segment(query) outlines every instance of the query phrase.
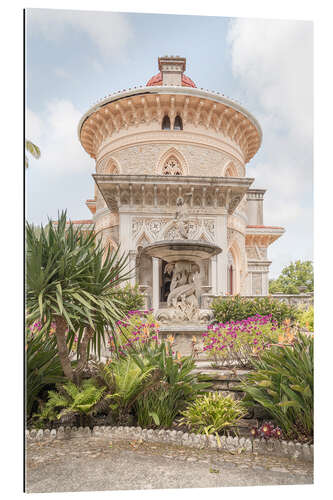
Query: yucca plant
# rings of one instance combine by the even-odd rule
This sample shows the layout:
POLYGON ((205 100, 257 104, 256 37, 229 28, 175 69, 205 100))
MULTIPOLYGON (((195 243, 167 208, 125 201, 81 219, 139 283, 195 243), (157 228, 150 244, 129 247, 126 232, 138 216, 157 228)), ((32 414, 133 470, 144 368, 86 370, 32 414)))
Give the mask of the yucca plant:
POLYGON ((32 336, 27 336, 26 349, 26 408, 27 416, 30 417, 33 409, 38 401, 39 396, 47 386, 65 381, 63 372, 56 348, 55 339, 49 338, 45 339, 42 331, 37 335, 32 336))
POLYGON ((272 419, 280 426, 287 438, 305 438, 312 439, 313 431, 313 337, 303 334, 299 334, 297 341, 291 346, 274 347, 264 352, 258 360, 253 361, 254 371, 243 380, 239 387, 246 395, 243 401, 248 408, 256 404, 263 406, 272 419))
POLYGON ((210 392, 197 398, 182 412, 183 418, 180 420, 187 425, 190 429, 197 433, 216 434, 236 424, 247 412, 245 408, 241 402, 235 400, 230 396, 225 397, 221 394, 217 392, 210 392))
POLYGON ((126 307, 117 294, 118 286, 130 277, 131 270, 127 269, 128 257, 120 254, 119 249, 113 253, 109 250, 105 252, 93 231, 82 231, 80 227, 76 228, 71 223, 67 224, 66 212, 62 212, 55 225, 51 220, 47 227, 36 231, 32 225, 26 223, 26 246, 27 250, 26 267, 27 294, 26 298, 27 312, 27 324, 41 318, 44 324, 49 325, 54 322, 56 326, 55 334, 58 353, 65 376, 70 380, 79 382, 82 371, 86 364, 90 345, 92 345, 99 354, 102 341, 105 345, 105 326, 109 327, 112 333, 115 328, 116 321, 122 318, 126 307), (77 350, 78 362, 74 371, 70 358, 70 349, 76 334, 78 338, 77 350), (69 328, 70 334, 65 333, 69 328))
POLYGON ((48 400, 39 416, 42 419, 54 420, 57 419, 65 421, 69 421, 76 417, 80 417, 80 423, 82 423, 82 417, 86 416, 90 416, 94 414, 97 405, 101 399, 106 388, 105 386, 99 387, 93 379, 89 379, 83 381, 80 387, 70 381, 63 385, 58 387, 58 391, 49 391, 48 396, 48 400))

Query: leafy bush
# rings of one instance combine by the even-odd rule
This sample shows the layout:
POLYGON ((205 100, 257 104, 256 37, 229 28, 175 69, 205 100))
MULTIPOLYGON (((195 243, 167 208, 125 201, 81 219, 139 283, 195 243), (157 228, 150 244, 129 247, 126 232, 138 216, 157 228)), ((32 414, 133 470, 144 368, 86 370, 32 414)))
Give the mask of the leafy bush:
POLYGON ((134 287, 127 283, 126 286, 122 288, 118 288, 115 294, 115 297, 124 304, 124 312, 126 313, 139 310, 143 307, 144 303, 144 299, 143 295, 139 291, 137 283, 134 287))
POLYGON ((263 352, 258 360, 253 361, 254 371, 248 374, 239 387, 245 394, 244 403, 248 408, 258 404, 264 407, 273 420, 281 427, 286 437, 290 439, 294 438, 301 439, 305 436, 310 440, 313 435, 313 337, 300 333, 297 340, 292 346, 276 346, 263 352))
POLYGON ((208 325, 208 331, 202 334, 203 340, 203 349, 209 356, 214 358, 215 364, 222 366, 225 365, 246 367, 251 365, 251 358, 256 355, 268 346, 278 340, 279 331, 276 320, 272 319, 271 315, 265 316, 258 315, 242 320, 229 322, 224 324, 220 323, 216 325, 208 325))
POLYGON ((312 306, 307 309, 302 311, 300 314, 299 318, 299 322, 300 326, 306 329, 311 332, 315 331, 314 330, 314 310, 313 306, 312 306))
POLYGON ((288 318, 293 321, 297 320, 299 313, 298 309, 295 307, 279 301, 270 297, 258 297, 253 299, 249 299, 238 295, 231 297, 219 297, 214 300, 211 305, 214 315, 214 321, 218 323, 225 323, 230 321, 243 320, 257 314, 264 316, 271 315, 273 320, 277 321, 278 325, 281 325, 284 320, 288 318))
POLYGON ((172 423, 181 410, 185 407, 186 403, 192 400, 211 384, 204 382, 205 377, 191 372, 195 367, 195 360, 190 356, 181 357, 179 354, 175 355, 172 350, 172 341, 167 341, 160 344, 145 344, 145 350, 137 354, 131 354, 140 367, 148 366, 153 367, 152 378, 152 382, 146 389, 136 400, 135 406, 138 422, 140 426, 149 427, 170 427, 172 423))
POLYGON ((30 417, 33 410, 37 410, 37 404, 43 392, 51 385, 59 383, 64 381, 64 377, 57 351, 54 338, 50 337, 46 337, 40 326, 37 323, 32 326, 32 330, 28 330, 26 337, 26 408, 27 416, 30 417))
POLYGON ((218 433, 224 430, 228 427, 236 424, 247 412, 240 401, 235 401, 231 396, 223 397, 219 392, 210 392, 210 393, 197 397, 182 413, 183 417, 181 421, 185 423, 190 429, 197 433, 202 433, 209 434, 218 433))
POLYGON ((107 402, 106 408, 109 414, 112 415, 113 419, 119 423, 126 423, 132 407, 137 398, 142 391, 149 387, 150 377, 153 367, 149 366, 140 367, 129 355, 125 357, 119 358, 105 364, 100 363, 98 366, 98 377, 107 388, 108 395, 106 396, 107 402))
POLYGON ((70 421, 79 416, 81 424, 83 416, 90 416, 96 411, 96 406, 101 399, 105 391, 106 387, 98 387, 94 379, 83 380, 81 388, 70 381, 65 384, 66 385, 59 386, 58 391, 49 391, 49 395, 48 400, 39 417, 42 419, 53 420, 58 419, 70 421))

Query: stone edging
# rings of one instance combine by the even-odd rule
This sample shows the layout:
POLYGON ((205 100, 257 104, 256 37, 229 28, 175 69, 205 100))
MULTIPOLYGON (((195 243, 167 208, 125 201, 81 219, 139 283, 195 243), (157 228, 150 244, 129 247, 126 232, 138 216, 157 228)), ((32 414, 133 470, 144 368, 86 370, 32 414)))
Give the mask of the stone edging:
POLYGON ((123 439, 132 439, 137 440, 141 439, 147 442, 161 442, 188 447, 199 448, 205 448, 230 451, 234 452, 241 451, 255 453, 272 456, 293 458, 309 462, 313 461, 314 446, 312 445, 284 441, 274 440, 255 439, 219 436, 220 444, 214 434, 209 436, 173 430, 143 429, 141 427, 101 426, 95 426, 92 431, 89 427, 59 427, 58 429, 46 430, 38 429, 26 430, 26 437, 27 441, 43 441, 57 439, 59 440, 64 439, 100 437, 123 439))

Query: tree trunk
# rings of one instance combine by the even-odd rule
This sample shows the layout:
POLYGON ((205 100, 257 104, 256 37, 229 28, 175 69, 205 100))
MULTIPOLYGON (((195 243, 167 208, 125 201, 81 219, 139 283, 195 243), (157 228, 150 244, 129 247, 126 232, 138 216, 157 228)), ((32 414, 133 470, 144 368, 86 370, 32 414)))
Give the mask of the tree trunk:
POLYGON ((55 316, 54 320, 56 324, 56 329, 55 334, 56 338, 59 357, 63 371, 65 375, 69 380, 73 381, 73 371, 70 360, 67 346, 66 337, 66 332, 67 324, 65 320, 62 316, 55 316))
POLYGON ((90 326, 85 328, 84 334, 79 346, 78 351, 79 358, 77 366, 74 373, 75 383, 79 384, 80 382, 81 374, 87 363, 88 358, 88 354, 87 349, 89 341, 93 338, 94 332, 93 330, 90 326))

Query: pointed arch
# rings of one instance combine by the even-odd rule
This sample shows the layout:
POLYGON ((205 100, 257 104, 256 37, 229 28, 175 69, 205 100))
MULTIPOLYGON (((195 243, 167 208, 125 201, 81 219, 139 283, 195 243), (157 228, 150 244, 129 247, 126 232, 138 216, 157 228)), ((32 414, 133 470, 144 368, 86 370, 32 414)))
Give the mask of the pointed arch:
POLYGON ((102 158, 102 160, 98 162, 97 167, 96 165, 96 170, 98 174, 113 175, 119 175, 121 172, 120 166, 118 162, 113 158, 109 156, 102 158))
POLYGON ((156 173, 159 175, 188 175, 188 166, 186 161, 183 155, 175 148, 171 147, 161 155, 156 167, 156 173))
POLYGON ((236 177, 240 176, 238 174, 237 168, 234 163, 234 162, 230 160, 224 167, 223 176, 226 177, 236 177))

